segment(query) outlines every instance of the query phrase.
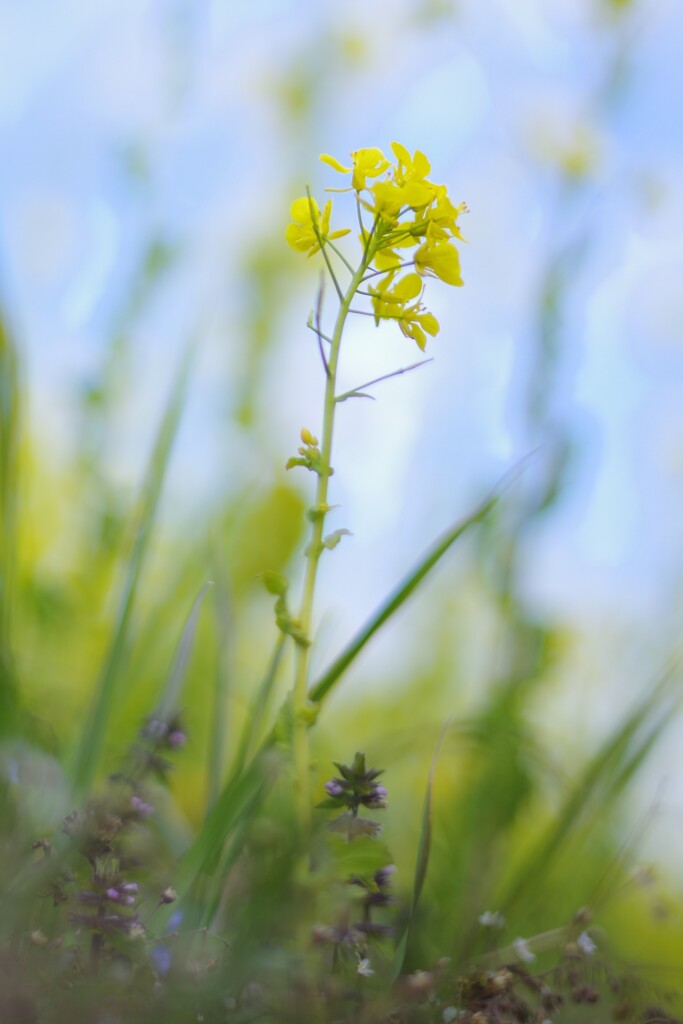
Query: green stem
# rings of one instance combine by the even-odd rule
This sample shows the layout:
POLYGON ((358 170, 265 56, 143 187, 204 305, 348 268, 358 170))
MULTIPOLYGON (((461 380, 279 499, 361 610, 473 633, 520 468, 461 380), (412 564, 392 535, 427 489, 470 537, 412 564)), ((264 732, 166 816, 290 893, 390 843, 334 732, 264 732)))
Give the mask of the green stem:
MULTIPOLYGON (((310 637, 316 580, 320 555, 324 549, 322 544, 327 503, 336 401, 336 379, 342 335, 352 301, 374 254, 373 246, 369 244, 359 267, 354 274, 347 290, 340 298, 340 304, 330 342, 324 402, 320 468, 315 497, 316 513, 312 520, 299 618, 300 628, 305 637, 310 637)), ((293 744, 295 767, 298 784, 298 809, 300 826, 304 837, 308 834, 310 825, 309 766, 308 724, 306 713, 309 647, 298 643, 296 654, 294 692, 294 721, 293 744)))

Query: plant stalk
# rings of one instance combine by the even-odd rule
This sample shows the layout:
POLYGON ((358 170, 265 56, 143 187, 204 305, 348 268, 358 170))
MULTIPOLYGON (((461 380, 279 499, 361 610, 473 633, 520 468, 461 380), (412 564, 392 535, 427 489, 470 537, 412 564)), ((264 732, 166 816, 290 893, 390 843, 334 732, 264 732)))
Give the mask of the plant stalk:
MULTIPOLYGON (((314 509, 306 558, 306 567, 299 616, 300 627, 305 637, 310 638, 315 589, 319 561, 323 550, 323 539, 326 510, 336 404, 336 379, 342 335, 351 304, 374 254, 373 246, 369 246, 359 267, 354 274, 347 290, 342 296, 330 342, 324 401, 320 470, 318 474, 314 509)), ((311 812, 309 789, 309 754, 307 708, 307 687, 309 656, 309 646, 297 644, 295 665, 293 746, 298 798, 298 814, 302 836, 306 838, 310 830, 311 812)))

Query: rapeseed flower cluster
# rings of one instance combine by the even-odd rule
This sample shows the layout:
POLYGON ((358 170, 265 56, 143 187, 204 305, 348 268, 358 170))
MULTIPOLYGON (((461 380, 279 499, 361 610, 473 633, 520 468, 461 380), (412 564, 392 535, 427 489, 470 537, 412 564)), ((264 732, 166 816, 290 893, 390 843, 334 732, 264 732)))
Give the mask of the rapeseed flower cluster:
MULTIPOLYGON (((425 348, 427 335, 435 336, 439 330, 439 322, 422 304, 425 277, 436 277, 453 286, 462 286, 459 253, 452 240, 463 241, 457 219, 466 209, 465 203, 454 205, 449 198, 446 186, 433 183, 428 177, 431 167, 426 155, 418 150, 411 156, 404 146, 394 141, 391 146, 395 160, 391 162, 378 147, 360 149, 351 153, 351 166, 346 166, 325 153, 319 159, 341 174, 351 174, 351 184, 347 188, 329 189, 334 192, 355 192, 361 230, 360 241, 363 248, 363 269, 376 323, 388 319, 395 320, 404 335, 415 340, 421 350, 425 348)), ((312 255, 328 243, 348 233, 350 229, 330 232, 331 200, 326 203, 322 215, 314 200, 306 197, 293 202, 291 210, 293 223, 288 226, 286 238, 295 249, 312 255)))

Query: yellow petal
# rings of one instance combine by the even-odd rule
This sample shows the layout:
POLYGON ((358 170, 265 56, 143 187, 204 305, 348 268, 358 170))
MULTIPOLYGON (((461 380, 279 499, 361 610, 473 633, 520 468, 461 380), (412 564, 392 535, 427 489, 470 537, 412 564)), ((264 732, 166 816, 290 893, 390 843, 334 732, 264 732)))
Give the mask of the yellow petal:
POLYGON ((290 246, 299 252, 307 252, 315 240, 311 236, 311 232, 297 224, 289 224, 285 232, 286 239, 290 246))
POLYGON ((405 167, 409 166, 411 162, 409 153, 404 146, 397 142, 392 142, 391 145, 392 150, 398 161, 405 167))
POLYGON ((426 273, 431 272, 447 283, 458 286, 463 284, 460 272, 459 256, 457 250, 447 242, 426 242, 415 252, 415 264, 419 273, 426 273))
POLYGON ((311 224, 311 204, 316 218, 319 216, 319 210, 316 201, 306 196, 295 200, 291 205, 290 210, 290 214, 293 220, 300 224, 311 224))
POLYGON ((387 270, 396 269, 400 264, 400 259, 395 253, 388 249, 386 250, 377 252, 375 256, 374 262, 376 269, 384 271, 387 270))
POLYGON ((413 160, 413 168, 417 176, 421 178, 425 178, 431 169, 430 163, 425 154, 418 150, 416 150, 413 160))
POLYGON ((435 336, 439 333, 440 327, 438 320, 430 313, 420 314, 419 323, 431 336, 435 336))
POLYGON ((399 280, 392 291, 392 295, 404 303, 418 296, 422 290, 422 281, 418 274, 411 273, 399 280))
POLYGON ((351 173, 352 168, 345 167, 331 155, 325 154, 321 154, 319 159, 322 162, 330 166, 334 169, 341 173, 351 173))

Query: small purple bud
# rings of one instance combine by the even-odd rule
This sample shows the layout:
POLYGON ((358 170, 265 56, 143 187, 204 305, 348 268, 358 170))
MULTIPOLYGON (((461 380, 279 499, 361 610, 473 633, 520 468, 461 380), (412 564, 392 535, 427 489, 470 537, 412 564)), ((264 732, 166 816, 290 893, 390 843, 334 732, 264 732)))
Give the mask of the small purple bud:
POLYGON ((389 885, 391 877, 397 870, 395 865, 391 864, 376 871, 374 875, 374 879, 376 884, 379 888, 383 888, 389 885))
POLYGON ((185 733, 180 730, 174 730, 167 738, 167 743, 170 748, 175 749, 180 749, 185 745, 187 738, 185 733))
POLYGON ((337 782, 335 780, 331 780, 326 783, 324 787, 327 792, 330 796, 335 797, 342 795, 343 791, 343 787, 337 782))
POLYGON ((373 797, 379 799, 383 799, 387 797, 388 793, 387 789, 383 786, 379 785, 375 785, 373 788, 373 797))
POLYGON ((121 894, 117 888, 112 887, 106 890, 106 895, 110 900, 115 901, 120 901, 121 897, 121 894))
POLYGON ((138 883, 134 882, 128 882, 120 886, 121 891, 128 893, 138 893, 138 883))
POLYGON ((146 802, 136 795, 131 798, 131 805, 136 812, 143 817, 148 817, 154 813, 154 806, 146 802))

